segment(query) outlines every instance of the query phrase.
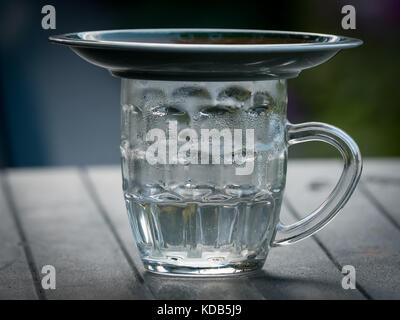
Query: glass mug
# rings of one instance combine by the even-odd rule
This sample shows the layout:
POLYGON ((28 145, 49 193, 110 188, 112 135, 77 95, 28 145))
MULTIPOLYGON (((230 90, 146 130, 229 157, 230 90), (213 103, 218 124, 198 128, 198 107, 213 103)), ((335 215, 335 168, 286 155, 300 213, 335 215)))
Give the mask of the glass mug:
POLYGON ((361 40, 340 36, 314 33, 261 30, 212 29, 133 29, 79 32, 50 37, 49 41, 68 46, 84 60, 106 69, 113 75, 122 79, 121 157, 122 161, 123 189, 131 227, 145 268, 153 272, 186 275, 212 275, 233 274, 256 270, 262 267, 271 247, 291 244, 309 236, 323 227, 333 218, 350 197, 360 177, 362 164, 358 147, 346 133, 330 125, 315 122, 293 125, 286 120, 287 99, 286 79, 297 77, 301 71, 318 65, 330 59, 341 50, 361 46, 361 40), (344 158, 344 170, 336 186, 325 202, 307 217, 292 225, 282 225, 279 218, 286 177, 287 150, 290 145, 308 141, 324 141, 337 148, 344 158))
POLYGON ((234 81, 183 81, 139 80, 122 78, 121 156, 124 194, 131 228, 145 268, 151 272, 187 275, 218 275, 239 273, 261 269, 271 247, 286 245, 302 240, 319 230, 333 218, 350 197, 359 179, 362 165, 360 152, 352 138, 338 128, 322 123, 314 122, 299 124, 290 124, 286 118, 287 102, 286 80, 234 81), (321 141, 329 143, 339 150, 344 160, 344 169, 338 183, 326 201, 317 209, 299 222, 289 225, 282 225, 279 218, 286 178, 287 152, 289 146, 308 141, 321 141))

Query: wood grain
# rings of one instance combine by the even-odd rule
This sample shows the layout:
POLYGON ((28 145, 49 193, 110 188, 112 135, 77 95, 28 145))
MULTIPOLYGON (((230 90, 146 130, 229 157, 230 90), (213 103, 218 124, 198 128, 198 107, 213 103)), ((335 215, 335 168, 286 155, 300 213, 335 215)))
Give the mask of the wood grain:
POLYGON ((8 174, 12 192, 20 218, 35 259, 39 273, 43 265, 52 265, 56 268, 57 290, 46 290, 45 295, 47 299, 129 299, 148 298, 143 287, 132 271, 110 231, 91 200, 78 174, 78 170, 73 168, 61 169, 25 169, 13 170, 8 174))
MULTIPOLYGON (((400 299, 400 198, 400 160, 366 160, 360 186, 348 203, 331 223, 315 235, 299 243, 286 247, 272 249, 262 271, 246 276, 218 278, 189 278, 155 275, 144 270, 131 233, 122 195, 120 169, 116 166, 91 167, 87 169, 69 168, 13 169, 0 174, 0 299, 241 299, 400 299), (40 288, 41 267, 48 264, 55 266, 57 273, 57 290, 44 290, 40 288), (344 290, 341 286, 342 275, 341 270, 344 265, 353 265, 356 270, 356 290, 344 290)), ((293 222, 308 214, 325 199, 338 179, 341 168, 340 161, 297 161, 289 161, 287 186, 281 217, 286 222, 293 222)))
POLYGON ((22 240, 12 210, 11 210, 7 192, 6 178, 3 172, 0 172, 0 299, 38 299, 36 292, 32 276, 24 249, 25 244, 22 240))
MULTIPOLYGON (((396 227, 378 210, 358 188, 348 203, 331 223, 314 236, 321 244, 332 258, 339 266, 350 265, 355 266, 357 286, 367 297, 375 299, 400 299, 400 234, 396 227)), ((341 170, 341 163, 336 161, 298 161, 289 166, 287 191, 288 199, 295 212, 299 215, 308 213, 324 200, 333 188, 341 170)), ((366 160, 364 167, 368 168, 369 164, 366 160)))

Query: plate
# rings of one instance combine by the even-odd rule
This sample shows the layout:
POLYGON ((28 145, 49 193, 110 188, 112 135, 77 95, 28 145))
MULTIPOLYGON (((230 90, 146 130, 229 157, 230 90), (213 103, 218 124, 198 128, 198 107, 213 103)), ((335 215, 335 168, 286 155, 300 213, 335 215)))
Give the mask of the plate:
POLYGON ((226 29, 132 29, 130 30, 115 30, 95 31, 72 33, 50 37, 48 41, 69 46, 75 53, 90 63, 108 69, 114 76, 127 78, 161 80, 218 81, 283 79, 296 77, 301 71, 318 65, 328 60, 342 49, 357 47, 362 44, 361 40, 342 36, 314 33, 283 31, 226 29))

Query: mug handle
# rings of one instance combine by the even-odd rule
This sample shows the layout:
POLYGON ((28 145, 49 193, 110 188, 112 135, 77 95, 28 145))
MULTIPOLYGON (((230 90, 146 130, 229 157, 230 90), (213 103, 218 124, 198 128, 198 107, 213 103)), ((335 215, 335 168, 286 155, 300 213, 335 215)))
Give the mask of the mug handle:
POLYGON ((298 124, 287 124, 287 145, 289 146, 300 143, 312 141, 321 141, 330 144, 340 151, 344 161, 344 167, 339 180, 335 187, 328 197, 319 207, 306 217, 295 223, 288 225, 284 225, 279 221, 276 231, 276 235, 279 239, 275 239, 271 246, 282 246, 291 244, 297 242, 310 236, 325 226, 338 212, 343 207, 350 197, 354 190, 359 180, 362 169, 362 158, 358 146, 350 136, 343 131, 331 125, 317 122, 310 122, 298 124))

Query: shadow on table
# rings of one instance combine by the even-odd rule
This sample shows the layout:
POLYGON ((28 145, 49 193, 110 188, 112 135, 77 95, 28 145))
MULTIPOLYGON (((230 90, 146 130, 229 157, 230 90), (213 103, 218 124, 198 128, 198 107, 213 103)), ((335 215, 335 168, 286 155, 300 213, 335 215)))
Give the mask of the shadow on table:
POLYGON ((338 287, 337 283, 329 283, 313 279, 305 279, 297 277, 283 277, 274 275, 262 270, 250 274, 220 277, 181 277, 160 275, 147 272, 143 273, 145 282, 149 287, 156 299, 177 300, 182 300, 202 299, 209 300, 220 299, 245 300, 274 299, 323 299, 321 292, 332 291, 332 287, 338 287))

